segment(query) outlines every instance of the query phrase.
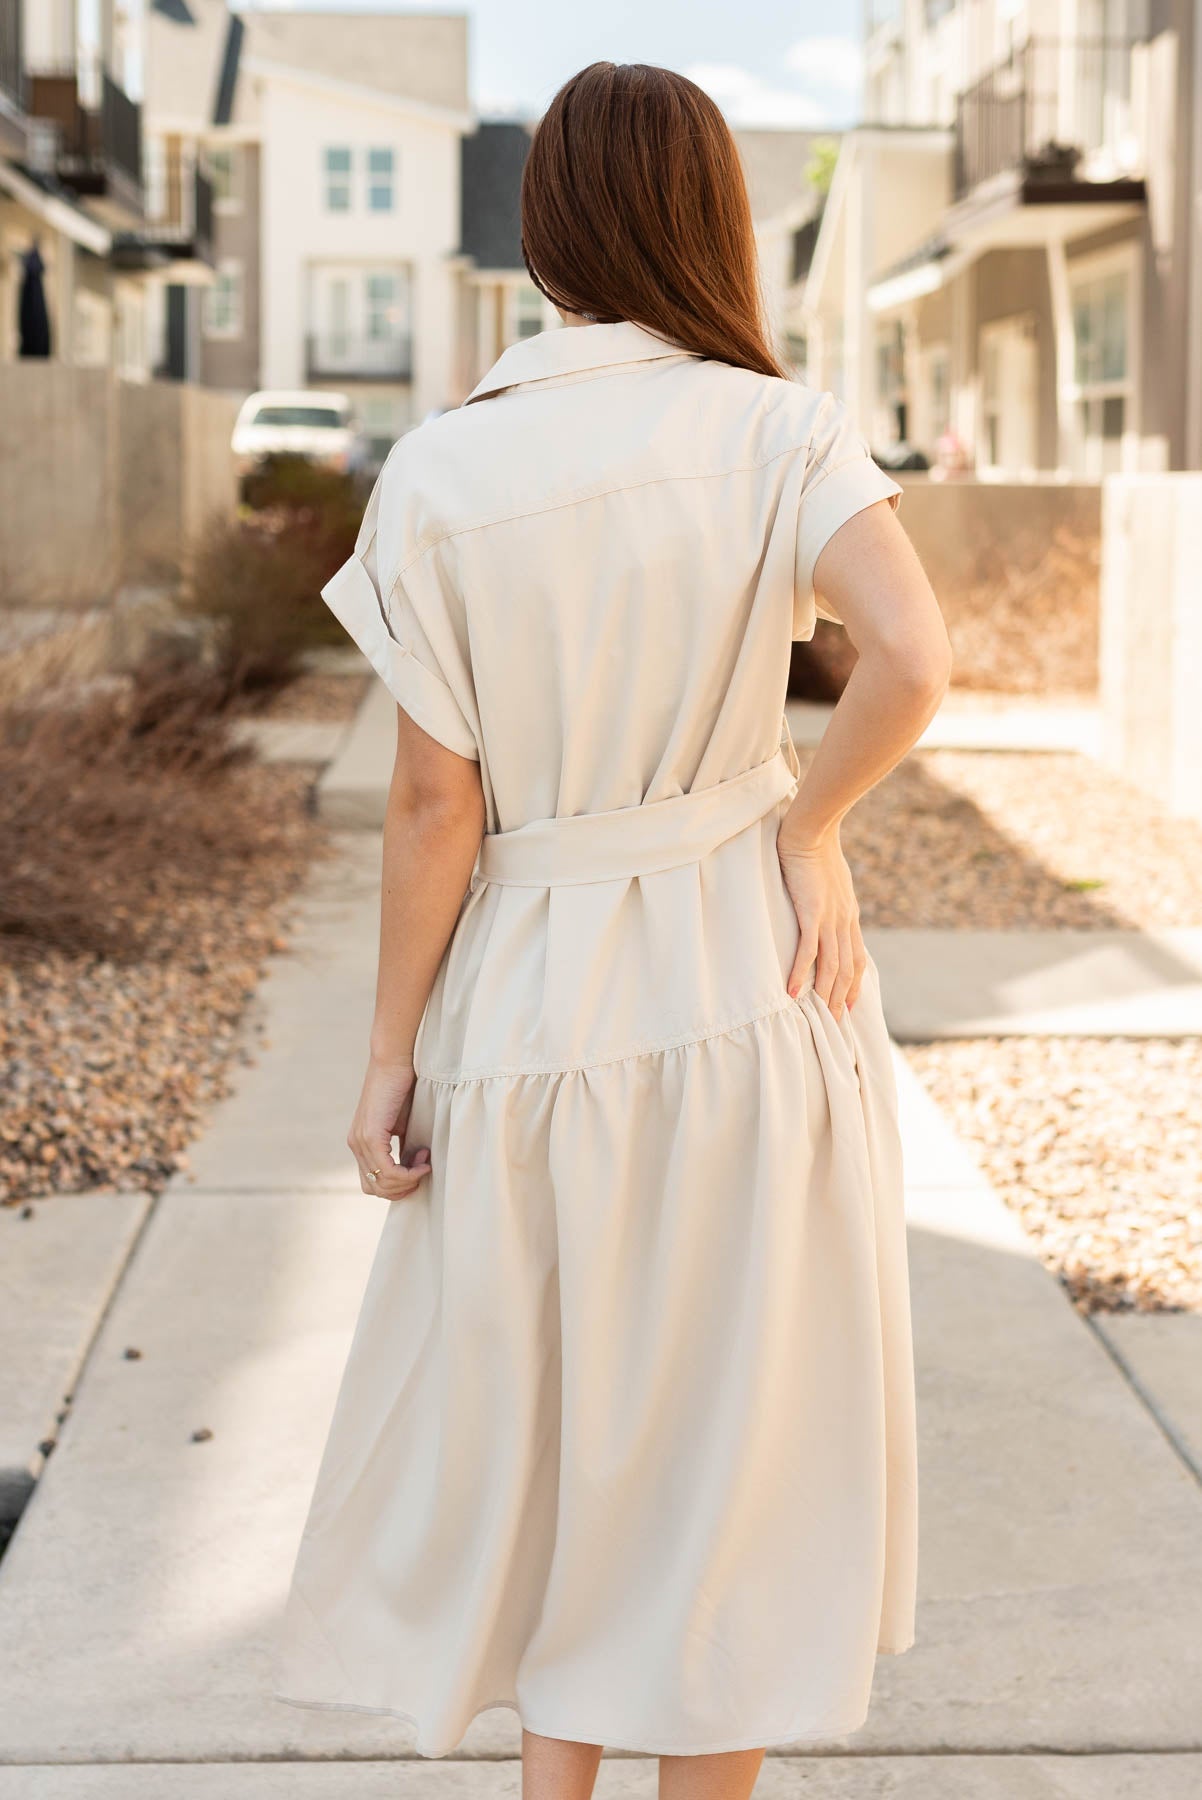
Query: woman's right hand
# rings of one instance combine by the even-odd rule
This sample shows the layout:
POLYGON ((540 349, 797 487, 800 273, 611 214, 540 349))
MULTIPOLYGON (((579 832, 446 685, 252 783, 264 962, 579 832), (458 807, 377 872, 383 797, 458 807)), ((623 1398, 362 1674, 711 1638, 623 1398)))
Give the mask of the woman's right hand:
POLYGON ((798 920, 800 935, 796 954, 787 985, 791 997, 797 999, 811 966, 815 966, 814 993, 822 999, 836 1019, 858 999, 867 958, 859 923, 859 911, 850 870, 836 831, 813 843, 789 842, 783 830, 777 838, 777 852, 786 886, 798 920))
POLYGON ((409 1149, 406 1142, 415 1080, 412 1058, 402 1058, 387 1062, 372 1056, 347 1142, 358 1163, 362 1191, 393 1201, 410 1198, 430 1171, 430 1152, 428 1148, 409 1149), (392 1137, 400 1138, 401 1154, 399 1162, 392 1154, 392 1137))

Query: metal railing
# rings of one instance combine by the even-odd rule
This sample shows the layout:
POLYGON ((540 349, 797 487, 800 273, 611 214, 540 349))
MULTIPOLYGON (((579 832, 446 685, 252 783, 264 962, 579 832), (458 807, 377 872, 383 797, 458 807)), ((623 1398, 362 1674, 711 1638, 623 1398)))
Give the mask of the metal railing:
POLYGON ((57 134, 60 175, 70 184, 86 184, 84 191, 93 192, 108 174, 115 174, 140 194, 142 178, 141 109, 104 68, 96 72, 82 64, 30 71, 26 83, 27 111, 32 118, 53 123, 57 134))
POLYGON ((954 170, 956 198, 961 198, 980 183, 1009 170, 1020 169, 1032 175, 1071 177, 1082 157, 1098 150, 1113 150, 1118 158, 1122 140, 1131 131, 1132 40, 1123 38, 1069 39, 1031 38, 956 98, 954 170))
POLYGON ((194 225, 193 238, 197 255, 204 261, 212 262, 214 239, 214 191, 212 183, 199 167, 194 172, 194 225))
POLYGON ((24 107, 24 77, 22 47, 23 0, 0 0, 0 91, 18 111, 24 107))
POLYGON ((328 329, 322 332, 309 334, 306 341, 306 379, 314 380, 365 381, 369 380, 406 381, 411 378, 412 365, 411 340, 408 334, 399 333, 377 336, 355 336, 328 329))
POLYGON ((100 139, 101 151, 106 165, 120 171, 140 188, 142 179, 141 108, 112 78, 105 69, 102 74, 100 109, 100 139))

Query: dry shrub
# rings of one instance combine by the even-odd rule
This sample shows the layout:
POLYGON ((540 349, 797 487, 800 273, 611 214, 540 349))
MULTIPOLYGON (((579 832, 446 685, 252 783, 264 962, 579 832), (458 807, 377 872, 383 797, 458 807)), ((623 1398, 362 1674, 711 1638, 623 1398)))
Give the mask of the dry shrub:
POLYGON ((312 646, 343 641, 341 629, 320 598, 320 588, 353 547, 362 507, 350 481, 322 470, 293 471, 271 510, 213 533, 197 554, 179 611, 127 670, 114 676, 81 659, 74 634, 66 632, 0 659, 0 862, 7 872, 0 897, 0 940, 11 957, 50 948, 120 961, 172 955, 200 901, 234 892, 255 865, 296 856, 298 836, 314 829, 302 816, 280 817, 277 784, 232 740, 230 718, 293 680, 312 646))
POLYGON ((235 524, 210 537, 195 558, 180 610, 201 625, 223 705, 240 696, 253 697, 282 687, 299 675, 306 653, 317 646, 339 642, 340 629, 320 598, 320 586, 332 571, 316 560, 310 543, 304 533, 235 524))
MULTIPOLYGON (((953 685, 960 689, 1022 695, 1093 695, 1097 686, 1100 547, 1098 536, 1060 526, 1049 535, 1030 532, 1001 544, 988 539, 972 551, 953 579, 945 573, 937 582, 938 596, 953 647, 953 685)), ((819 619, 813 640, 793 646, 788 692, 796 698, 833 703, 840 697, 857 656, 843 628, 819 619)))
POLYGON ((345 643, 344 633, 319 596, 323 585, 353 550, 362 514, 360 493, 348 477, 283 458, 258 513, 211 535, 194 559, 182 605, 185 615, 202 624, 214 670, 228 703, 239 697, 250 701, 280 688, 299 675, 306 654, 315 647, 345 643))
POLYGON ((1049 535, 1021 534, 1004 545, 987 539, 969 559, 964 580, 939 592, 955 658, 954 681, 959 688, 1026 694, 1092 695, 1096 690, 1098 667, 1098 597, 1101 555, 1099 536, 1061 525, 1049 535))
POLYGON ((327 531, 349 530, 352 542, 367 497, 362 479, 327 468, 296 455, 274 455, 267 458, 243 480, 242 491, 245 502, 257 512, 286 514, 320 520, 327 531))
POLYGON ((159 654, 127 676, 27 694, 12 680, 0 702, 0 858, 6 873, 0 892, 0 942, 10 960, 55 949, 117 961, 163 958, 187 949, 189 899, 208 904, 243 884, 254 867, 289 846, 307 821, 280 817, 273 789, 250 763, 250 752, 231 741, 219 675, 199 661, 176 662, 159 654))

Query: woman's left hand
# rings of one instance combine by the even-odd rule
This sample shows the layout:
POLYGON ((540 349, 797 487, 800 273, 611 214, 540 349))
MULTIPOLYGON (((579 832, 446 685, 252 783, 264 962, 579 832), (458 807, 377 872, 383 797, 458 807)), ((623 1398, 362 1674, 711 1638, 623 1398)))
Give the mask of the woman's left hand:
POLYGON ((812 965, 814 969, 813 993, 825 1003, 836 1020, 858 999, 867 960, 859 922, 859 910, 851 875, 836 832, 815 843, 789 842, 783 830, 777 840, 778 858, 799 925, 799 942, 787 985, 790 995, 796 999, 812 965))
POLYGON ((391 1201, 410 1198, 430 1171, 430 1152, 427 1147, 410 1148, 406 1142, 415 1078, 412 1061, 384 1062, 371 1058, 347 1141, 359 1167, 361 1190, 366 1194, 377 1194, 391 1201), (400 1140, 401 1154, 398 1162, 392 1155, 392 1137, 400 1140))

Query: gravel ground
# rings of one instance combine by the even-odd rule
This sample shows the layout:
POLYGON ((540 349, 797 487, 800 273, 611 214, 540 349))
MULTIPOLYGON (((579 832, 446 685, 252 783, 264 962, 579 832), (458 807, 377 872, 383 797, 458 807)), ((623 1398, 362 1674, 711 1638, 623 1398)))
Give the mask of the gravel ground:
POLYGON ((1131 1310, 1202 1310, 1202 1041, 1010 1038, 948 1041, 904 1048, 909 1062, 960 1134, 975 1147, 990 1178, 1031 1236, 1045 1265, 1058 1275, 1081 1312, 1131 1310))
POLYGON ((914 752, 852 811, 842 833, 866 925, 952 929, 1147 928, 1202 923, 1202 825, 1163 815, 1148 799, 1086 758, 1069 753, 1002 753, 940 750, 914 752))
POLYGON ((218 863, 203 887, 174 875, 167 857, 153 892, 137 896, 147 924, 145 953, 123 962, 53 950, 0 964, 0 1200, 9 1205, 36 1195, 97 1186, 159 1190, 178 1166, 214 1100, 228 1090, 231 1060, 252 1054, 240 1029, 269 953, 287 947, 288 904, 324 838, 306 810, 312 771, 255 767, 237 770, 216 804, 247 807, 270 828, 270 849, 218 863))

